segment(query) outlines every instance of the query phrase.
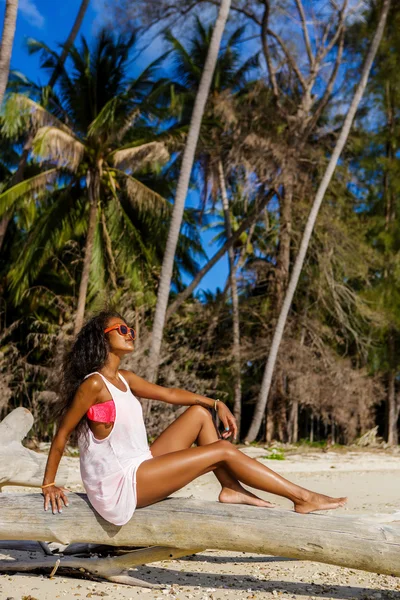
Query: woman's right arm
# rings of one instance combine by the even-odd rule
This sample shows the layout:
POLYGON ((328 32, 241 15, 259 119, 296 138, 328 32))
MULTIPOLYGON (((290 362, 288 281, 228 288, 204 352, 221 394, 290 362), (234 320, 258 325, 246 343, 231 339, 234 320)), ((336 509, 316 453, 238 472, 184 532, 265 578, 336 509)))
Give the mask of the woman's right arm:
MULTIPOLYGON (((83 382, 79 387, 68 410, 65 414, 55 435, 52 441, 48 456, 42 486, 54 482, 55 482, 57 470, 68 440, 72 432, 79 422, 89 409, 95 402, 99 393, 102 388, 102 383, 99 377, 91 377, 83 382)), ((62 512, 62 500, 67 507, 69 502, 63 488, 52 485, 41 489, 44 496, 44 510, 48 509, 49 503, 51 504, 53 513, 62 512)))

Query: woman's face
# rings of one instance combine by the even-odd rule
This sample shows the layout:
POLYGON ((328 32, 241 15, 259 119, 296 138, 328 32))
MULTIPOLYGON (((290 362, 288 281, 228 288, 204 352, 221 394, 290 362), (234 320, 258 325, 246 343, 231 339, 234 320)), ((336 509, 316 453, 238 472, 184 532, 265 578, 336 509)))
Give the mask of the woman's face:
MULTIPOLYGON (((132 352, 134 349, 134 342, 130 336, 129 332, 125 335, 121 335, 117 329, 115 329, 105 334, 108 338, 111 350, 118 354, 126 354, 132 352)), ((108 321, 106 328, 115 325, 119 324, 129 326, 126 322, 116 317, 111 317, 108 321)))

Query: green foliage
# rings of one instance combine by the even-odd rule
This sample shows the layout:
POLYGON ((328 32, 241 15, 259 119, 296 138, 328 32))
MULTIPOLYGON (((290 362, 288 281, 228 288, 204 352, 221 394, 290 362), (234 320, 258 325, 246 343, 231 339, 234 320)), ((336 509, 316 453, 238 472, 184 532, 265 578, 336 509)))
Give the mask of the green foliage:
POLYGON ((285 460, 285 456, 284 451, 283 449, 277 449, 275 448, 271 450, 270 454, 263 456, 259 457, 263 459, 274 460, 285 460))
POLYGON ((323 449, 327 447, 327 441, 325 440, 313 441, 311 442, 309 438, 301 438, 295 445, 300 447, 304 447, 317 448, 323 449))

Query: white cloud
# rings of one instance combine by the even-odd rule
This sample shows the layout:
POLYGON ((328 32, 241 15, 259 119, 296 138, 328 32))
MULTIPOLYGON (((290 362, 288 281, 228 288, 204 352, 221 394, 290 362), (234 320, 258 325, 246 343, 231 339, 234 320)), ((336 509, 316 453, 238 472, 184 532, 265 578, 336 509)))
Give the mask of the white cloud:
POLYGON ((39 11, 36 5, 33 0, 20 0, 19 5, 19 9, 24 18, 33 26, 37 28, 42 29, 45 24, 45 20, 43 15, 39 11))

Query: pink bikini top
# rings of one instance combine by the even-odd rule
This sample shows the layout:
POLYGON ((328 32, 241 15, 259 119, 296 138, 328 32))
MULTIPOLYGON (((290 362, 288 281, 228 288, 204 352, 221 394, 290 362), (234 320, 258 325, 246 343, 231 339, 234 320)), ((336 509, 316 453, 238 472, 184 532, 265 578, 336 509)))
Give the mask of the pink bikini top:
MULTIPOLYGON (((98 421, 101 423, 114 423, 116 414, 115 403, 113 399, 104 402, 100 402, 90 407, 86 414, 88 418, 92 421, 98 421)), ((85 378, 96 373, 98 373, 102 379, 106 382, 107 388, 109 384, 116 388, 121 394, 125 394, 129 389, 129 387, 124 378, 118 373, 119 379, 124 383, 127 388, 126 392, 124 392, 118 388, 112 383, 105 378, 103 374, 98 371, 94 371, 94 373, 89 373, 85 378)))
POLYGON ((115 422, 116 412, 114 400, 110 400, 108 401, 92 405, 86 413, 88 418, 93 421, 100 422, 115 422))

